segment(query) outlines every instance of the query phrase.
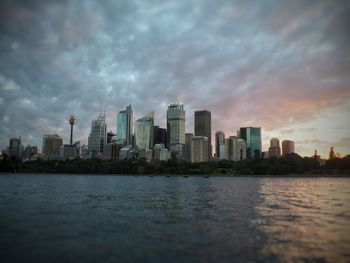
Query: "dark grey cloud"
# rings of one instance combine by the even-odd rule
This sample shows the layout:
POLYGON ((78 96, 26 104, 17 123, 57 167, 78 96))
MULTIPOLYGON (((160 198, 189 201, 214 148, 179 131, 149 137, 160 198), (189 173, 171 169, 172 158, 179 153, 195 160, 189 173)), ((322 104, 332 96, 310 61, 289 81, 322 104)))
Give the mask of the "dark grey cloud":
POLYGON ((87 141, 91 120, 97 116, 100 109, 105 107, 107 114, 108 128, 115 131, 116 112, 131 103, 138 116, 153 109, 156 114, 156 123, 165 127, 166 106, 169 102, 177 100, 184 102, 187 113, 187 130, 193 130, 193 110, 206 108, 212 111, 214 129, 231 131, 242 125, 260 125, 269 130, 280 128, 290 129, 286 120, 297 123, 314 119, 319 109, 349 103, 350 37, 347 33, 350 14, 350 4, 345 2, 323 1, 137 1, 111 1, 1 1, 0 9, 0 148, 6 147, 9 137, 21 135, 26 144, 40 144, 43 134, 56 132, 68 140, 68 130, 67 120, 72 113, 77 116, 76 138, 87 141))

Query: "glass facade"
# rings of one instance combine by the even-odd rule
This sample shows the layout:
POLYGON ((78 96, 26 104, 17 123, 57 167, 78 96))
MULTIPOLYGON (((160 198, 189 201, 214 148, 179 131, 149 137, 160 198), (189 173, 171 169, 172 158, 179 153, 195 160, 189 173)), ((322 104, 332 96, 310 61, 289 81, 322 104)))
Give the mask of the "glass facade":
POLYGON ((247 149, 247 157, 250 158, 254 158, 257 153, 258 153, 260 158, 261 150, 262 150, 261 139, 261 128, 259 127, 243 127, 245 128, 240 128, 240 137, 246 141, 247 149))
POLYGON ((144 117, 140 119, 139 118, 136 122, 135 137, 135 143, 137 148, 140 149, 149 149, 153 147, 153 118, 148 117, 144 117))
POLYGON ((117 116, 117 141, 123 141, 125 145, 131 145, 132 143, 133 123, 133 114, 132 110, 131 105, 128 105, 125 110, 120 111, 117 116))
POLYGON ((126 142, 126 135, 127 119, 127 115, 126 111, 120 111, 117 116, 117 140, 125 140, 126 142))

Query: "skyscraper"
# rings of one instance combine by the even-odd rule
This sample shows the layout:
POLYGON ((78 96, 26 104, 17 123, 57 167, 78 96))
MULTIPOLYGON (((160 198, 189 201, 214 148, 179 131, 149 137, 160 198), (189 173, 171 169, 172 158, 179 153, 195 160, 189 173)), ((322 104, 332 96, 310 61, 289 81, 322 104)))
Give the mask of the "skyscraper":
POLYGON ((88 138, 88 149, 89 151, 97 154, 102 153, 103 153, 105 144, 107 143, 107 127, 105 121, 105 113, 103 112, 99 115, 98 119, 92 121, 91 130, 90 134, 88 138))
POLYGON ((270 143, 269 151, 268 153, 269 157, 280 157, 281 155, 281 150, 279 140, 278 138, 271 138, 270 143))
POLYGON ((153 141, 154 137, 153 133, 154 129, 154 120, 153 113, 151 113, 141 118, 136 121, 135 134, 135 140, 136 148, 141 149, 149 149, 153 148, 153 141))
POLYGON ((177 158, 182 159, 184 158, 185 133, 185 112, 183 104, 176 102, 178 103, 172 103, 168 106, 167 115, 167 125, 168 141, 168 145, 169 149, 177 158))
POLYGON ((208 138, 204 136, 193 136, 191 140, 191 162, 207 162, 208 160, 208 138))
POLYGON ((131 105, 128 105, 125 110, 120 111, 117 116, 117 142, 125 145, 132 145, 133 124, 133 113, 131 105))
POLYGON ((220 131, 216 131, 215 136, 215 150, 217 159, 221 159, 220 152, 220 145, 224 145, 225 143, 225 136, 224 132, 220 131))
POLYGON ((246 159, 246 144, 245 140, 242 139, 237 137, 238 136, 230 136, 229 138, 225 139, 225 145, 224 149, 226 150, 225 154, 224 154, 226 158, 221 158, 220 156, 220 159, 225 159, 235 161, 246 159))
POLYGON ((247 158, 260 158, 261 150, 262 150, 261 139, 261 128, 259 127, 242 127, 244 128, 240 128, 240 137, 244 140, 246 141, 247 149, 247 158))
POLYGON ((60 152, 60 147, 62 146, 63 142, 62 138, 56 134, 51 134, 53 135, 44 135, 43 138, 43 142, 42 153, 45 159, 50 159, 52 156, 53 155, 59 156, 60 152))
POLYGON ((294 153, 295 151, 295 146, 294 141, 288 140, 283 140, 282 143, 282 155, 285 156, 287 154, 294 153))
POLYGON ((9 156, 10 158, 14 158, 18 160, 22 160, 22 149, 23 147, 21 143, 21 137, 16 137, 18 138, 11 138, 9 141, 9 156))
POLYGON ((153 140, 154 145, 157 144, 163 144, 166 149, 167 146, 167 130, 165 128, 161 128, 158 126, 154 126, 154 142, 153 140))
POLYGON ((194 126, 195 136, 204 136, 208 138, 208 157, 211 157, 212 155, 211 135, 211 112, 207 110, 202 110, 200 111, 195 111, 194 116, 194 126))

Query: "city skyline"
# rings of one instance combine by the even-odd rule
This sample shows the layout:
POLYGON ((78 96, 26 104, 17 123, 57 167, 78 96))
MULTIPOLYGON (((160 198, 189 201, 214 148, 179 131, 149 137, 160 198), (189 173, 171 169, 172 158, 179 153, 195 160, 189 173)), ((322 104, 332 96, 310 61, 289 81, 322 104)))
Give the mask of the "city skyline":
POLYGON ((102 4, 94 1, 60 2, 50 1, 40 2, 2 1, 0 11, 0 149, 7 147, 9 138, 20 136, 25 144, 40 145, 43 134, 60 134, 65 143, 69 143, 69 126, 66 119, 73 115, 77 116, 77 123, 74 127, 74 140, 81 138, 86 145, 93 117, 97 115, 100 108, 105 108, 107 129, 115 131, 117 113, 131 103, 135 112, 134 120, 142 117, 147 112, 155 110, 155 124, 166 129, 166 110, 170 101, 180 101, 186 106, 186 132, 194 132, 194 111, 208 109, 212 114, 212 139, 216 130, 221 130, 227 135, 233 135, 241 127, 262 127, 263 150, 267 150, 271 137, 294 140, 296 151, 303 156, 311 156, 315 148, 322 157, 327 157, 330 145, 343 155, 348 154, 350 147, 350 125, 347 121, 350 110, 349 73, 349 48, 350 38, 346 27, 348 23, 349 3, 335 4, 331 1, 319 1, 313 4, 307 1, 291 2, 278 1, 250 2, 235 2, 219 1, 215 3, 191 1, 186 3, 173 1, 149 4, 135 1, 106 1, 102 4))

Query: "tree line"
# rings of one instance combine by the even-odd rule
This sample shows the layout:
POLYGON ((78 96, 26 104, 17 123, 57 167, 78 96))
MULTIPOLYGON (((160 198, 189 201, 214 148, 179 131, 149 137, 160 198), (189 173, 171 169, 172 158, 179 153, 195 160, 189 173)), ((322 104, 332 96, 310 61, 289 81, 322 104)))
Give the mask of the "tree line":
POLYGON ((350 155, 340 158, 335 158, 327 161, 321 167, 320 162, 310 157, 302 157, 297 154, 290 154, 280 158, 257 159, 236 161, 223 160, 200 163, 192 163, 180 160, 172 159, 165 161, 153 160, 148 163, 145 159, 131 160, 122 160, 108 161, 95 158, 89 159, 75 159, 62 161, 58 160, 43 160, 39 159, 34 161, 21 162, 15 159, 8 159, 5 155, 0 162, 0 172, 44 173, 92 174, 150 174, 207 175, 274 175, 350 175, 350 155))

